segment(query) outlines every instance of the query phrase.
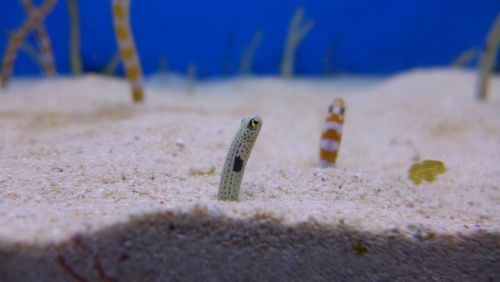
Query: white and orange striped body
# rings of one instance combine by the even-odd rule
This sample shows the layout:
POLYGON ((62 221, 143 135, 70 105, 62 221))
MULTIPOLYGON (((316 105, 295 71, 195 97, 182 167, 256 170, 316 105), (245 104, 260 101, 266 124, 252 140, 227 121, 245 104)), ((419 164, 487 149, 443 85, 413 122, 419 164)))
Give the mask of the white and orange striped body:
POLYGON ((132 97, 134 102, 141 102, 144 98, 143 81, 143 77, 141 65, 137 52, 130 25, 130 0, 113 0, 113 19, 115 32, 122 60, 124 64, 127 78, 130 82, 132 87, 132 97))
POLYGON ((341 142, 342 136, 342 130, 344 121, 345 107, 345 101, 341 98, 335 98, 335 99, 328 109, 328 115, 325 121, 325 124, 322 132, 320 144, 320 163, 321 167, 326 167, 335 165, 339 150, 341 142))
MULTIPOLYGON (((52 10, 57 1, 58 0, 46 0, 40 7, 39 9, 36 9, 30 5, 31 3, 26 2, 28 13, 29 14, 28 18, 18 30, 11 36, 3 58, 1 77, 1 85, 2 87, 6 86, 10 79, 17 54, 22 45, 32 30, 42 31, 42 34, 45 30, 42 26, 41 28, 43 22, 46 17, 52 10)), ((42 57, 43 55, 44 66, 49 63, 50 58, 46 59, 47 50, 51 52, 50 41, 44 41, 44 36, 39 34, 42 47, 42 57)), ((46 70, 50 74, 53 70, 46 70)), ((52 67, 54 67, 53 60, 52 62, 52 67)))

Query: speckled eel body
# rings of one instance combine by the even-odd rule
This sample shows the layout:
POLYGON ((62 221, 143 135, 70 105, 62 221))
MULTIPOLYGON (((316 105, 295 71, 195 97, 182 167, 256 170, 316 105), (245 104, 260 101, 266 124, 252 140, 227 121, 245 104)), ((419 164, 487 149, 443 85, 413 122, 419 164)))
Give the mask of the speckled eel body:
POLYGON ((219 185, 218 196, 218 200, 233 201, 238 201, 240 188, 245 168, 247 162, 262 125, 262 119, 255 113, 244 118, 227 154, 219 185))

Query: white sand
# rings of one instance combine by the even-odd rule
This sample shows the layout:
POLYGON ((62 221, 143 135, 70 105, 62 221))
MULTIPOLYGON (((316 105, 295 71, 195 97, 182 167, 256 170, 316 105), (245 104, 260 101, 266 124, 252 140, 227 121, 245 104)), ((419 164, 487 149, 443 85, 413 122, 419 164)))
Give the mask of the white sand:
POLYGON ((311 80, 287 81, 271 78, 239 80, 197 85, 193 95, 187 95, 182 87, 148 88, 146 104, 131 106, 128 86, 124 81, 92 76, 76 80, 64 79, 36 82, 14 81, 10 88, 0 93, 0 246, 51 246, 81 235, 88 236, 122 222, 124 228, 139 216, 147 213, 153 218, 162 213, 219 220, 234 219, 238 222, 251 222, 257 218, 268 218, 273 224, 294 227, 304 223, 330 230, 338 230, 339 226, 377 236, 398 236, 406 240, 471 237, 480 234, 492 234, 494 247, 488 258, 500 257, 500 246, 494 243, 500 231, 500 77, 493 80, 492 102, 480 103, 474 100, 476 73, 451 70, 422 70, 400 75, 373 86, 351 88, 334 82, 311 80), (227 150, 243 116, 255 112, 260 113, 264 121, 262 129, 247 166, 239 203, 218 202, 216 197, 220 173, 227 150), (318 142, 326 107, 334 96, 343 96, 347 103, 343 140, 337 166, 326 170, 318 167, 318 142), (416 186, 408 178, 408 169, 414 162, 426 159, 442 160, 448 170, 434 182, 416 186), (216 166, 216 173, 209 175, 198 175, 192 171, 216 166))

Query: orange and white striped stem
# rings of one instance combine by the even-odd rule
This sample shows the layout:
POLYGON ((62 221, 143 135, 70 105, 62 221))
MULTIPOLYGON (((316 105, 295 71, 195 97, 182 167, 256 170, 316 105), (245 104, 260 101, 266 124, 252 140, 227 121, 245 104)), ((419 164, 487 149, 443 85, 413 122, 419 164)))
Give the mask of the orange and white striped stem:
POLYGON ((23 43, 32 30, 41 25, 46 17, 52 10, 57 1, 58 0, 46 0, 40 7, 39 9, 34 9, 32 13, 30 13, 28 18, 20 28, 11 36, 3 58, 2 68, 1 75, 1 80, 0 84, 3 88, 7 85, 10 79, 17 54, 23 43))
MULTIPOLYGON (((49 76, 56 76, 56 69, 53 54, 51 41, 49 37, 45 27, 42 22, 38 25, 33 27, 39 41, 41 50, 41 60, 45 73, 49 76)), ((36 13, 36 8, 33 4, 31 0, 24 0, 23 3, 25 9, 30 17, 36 13)))
POLYGON ((342 130, 344 121, 345 109, 345 101, 341 98, 336 98, 333 102, 328 109, 328 114, 324 126, 321 137, 320 146, 320 161, 321 167, 326 167, 335 165, 338 154, 340 147, 342 136, 342 130))
POLYGON ((132 97, 134 102, 141 102, 144 98, 144 86, 142 70, 140 60, 137 53, 130 24, 130 0, 113 0, 112 4, 113 6, 113 17, 115 33, 120 51, 120 55, 124 64, 127 78, 130 82, 132 87, 132 97))

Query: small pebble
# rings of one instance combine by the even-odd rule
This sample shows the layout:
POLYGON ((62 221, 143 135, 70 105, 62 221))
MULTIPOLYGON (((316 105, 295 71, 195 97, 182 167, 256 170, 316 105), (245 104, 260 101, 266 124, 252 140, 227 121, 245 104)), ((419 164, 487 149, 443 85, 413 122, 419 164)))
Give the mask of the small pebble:
POLYGON ((182 148, 185 147, 185 144, 183 140, 179 138, 177 139, 176 139, 175 143, 178 147, 182 148))
POLYGON ((64 170, 62 168, 58 167, 55 167, 51 168, 51 171, 58 172, 63 172, 64 170))

